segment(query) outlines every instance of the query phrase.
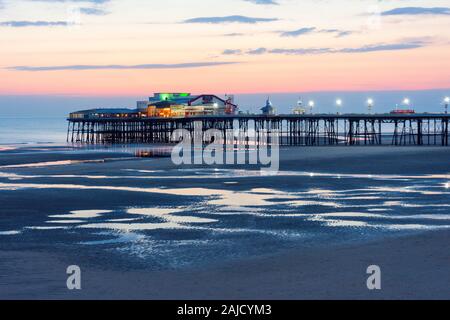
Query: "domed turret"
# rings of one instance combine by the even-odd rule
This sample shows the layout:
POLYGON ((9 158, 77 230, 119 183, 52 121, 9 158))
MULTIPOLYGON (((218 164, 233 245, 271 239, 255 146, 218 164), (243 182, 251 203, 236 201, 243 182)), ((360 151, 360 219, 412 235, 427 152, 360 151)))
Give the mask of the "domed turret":
POLYGON ((272 102, 270 101, 270 97, 268 97, 266 101, 266 103, 265 107, 261 108, 262 113, 265 115, 274 115, 276 114, 276 110, 273 106, 272 102))
POLYGON ((293 108, 293 114, 296 115, 304 115, 306 113, 306 109, 303 106, 303 102, 301 98, 299 98, 297 102, 297 106, 293 108))

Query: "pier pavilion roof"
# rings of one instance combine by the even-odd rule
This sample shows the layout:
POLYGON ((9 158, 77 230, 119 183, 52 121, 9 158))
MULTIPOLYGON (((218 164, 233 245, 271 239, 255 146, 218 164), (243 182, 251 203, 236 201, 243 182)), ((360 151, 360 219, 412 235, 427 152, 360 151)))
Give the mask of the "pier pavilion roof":
MULTIPOLYGON (((203 98, 205 101, 213 101, 214 99, 221 102, 226 105, 227 101, 221 98, 216 95, 210 94, 193 95, 189 94, 171 93, 164 94, 160 93, 156 93, 154 96, 149 98, 149 103, 152 105, 157 106, 156 103, 165 102, 169 102, 173 105, 185 105, 189 106, 194 103, 203 98)), ((238 105, 231 104, 235 107, 238 105)))
POLYGON ((122 114, 129 113, 134 113, 138 111, 136 109, 118 108, 106 108, 104 109, 93 109, 83 110, 75 112, 73 113, 82 114, 93 114, 97 113, 102 114, 113 114, 124 113, 122 114))

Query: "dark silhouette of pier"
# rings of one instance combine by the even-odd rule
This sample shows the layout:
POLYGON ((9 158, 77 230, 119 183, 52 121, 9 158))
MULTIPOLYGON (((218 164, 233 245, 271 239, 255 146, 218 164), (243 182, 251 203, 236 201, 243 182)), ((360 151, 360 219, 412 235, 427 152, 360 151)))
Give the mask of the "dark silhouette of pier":
MULTIPOLYGON (((344 115, 318 114, 316 115, 278 115, 274 116, 254 115, 208 116, 181 118, 69 118, 67 137, 68 142, 79 143, 174 143, 171 138, 173 132, 178 129, 184 129, 189 131, 193 138, 200 133, 201 137, 205 143, 211 142, 205 132, 209 129, 216 129, 225 132, 229 130, 238 130, 242 134, 254 137, 254 143, 261 143, 260 137, 277 131, 279 138, 279 144, 283 146, 358 145, 432 145, 449 146, 449 126, 450 114, 349 114, 344 115)), ((250 143, 250 139, 246 139, 246 143, 250 143)), ((232 140, 224 143, 234 143, 232 140)))

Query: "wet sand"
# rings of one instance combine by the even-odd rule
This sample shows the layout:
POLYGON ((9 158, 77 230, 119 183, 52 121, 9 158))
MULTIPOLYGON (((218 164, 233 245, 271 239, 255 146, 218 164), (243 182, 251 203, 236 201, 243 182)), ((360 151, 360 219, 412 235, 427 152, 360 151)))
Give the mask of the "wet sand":
POLYGON ((82 291, 69 291, 65 286, 66 277, 65 270, 71 262, 71 258, 52 255, 48 252, 0 252, 0 272, 3 276, 0 285, 0 298, 5 299, 203 299, 364 299, 449 299, 450 263, 450 231, 430 233, 351 246, 314 249, 295 250, 273 255, 232 263, 225 263, 221 267, 174 271, 131 270, 127 272, 117 272, 113 270, 101 270, 92 265, 82 266, 82 291), (368 291, 366 284, 367 279, 366 270, 368 266, 374 264, 380 266, 382 273, 382 291, 368 291))
MULTIPOLYGON (((140 266, 117 266, 106 261, 102 264, 84 257, 80 262, 76 251, 58 252, 32 245, 28 248, 0 247, 0 298, 5 299, 450 299, 450 230, 440 231, 418 232, 412 235, 346 244, 326 244, 316 248, 302 247, 210 265, 205 265, 174 270, 156 270, 140 266), (67 265, 80 264, 83 288, 80 292, 68 291, 65 286, 67 265), (369 291, 366 286, 366 268, 374 264, 382 268, 382 291, 369 291)), ((281 170, 373 174, 447 174, 450 170, 450 152, 445 148, 412 147, 402 148, 381 147, 369 148, 302 148, 282 151, 281 170)), ((144 202, 149 200, 144 195, 120 193, 120 197, 109 199, 108 206, 102 207, 102 193, 73 190, 70 195, 59 191, 29 191, 29 202, 24 202, 22 196, 8 195, 8 213, 15 209, 19 220, 29 219, 29 214, 46 214, 55 206, 67 210, 80 209, 80 205, 72 203, 75 199, 83 199, 82 209, 108 209, 112 206, 144 202), (45 195, 54 197, 53 203, 40 203, 45 195)), ((0 171, 24 174, 99 174, 106 172, 120 174, 120 169, 151 170, 174 168, 169 159, 137 159, 99 163, 79 163, 66 166, 51 166, 43 168, 28 168, 4 169, 0 171)), ((42 157, 38 154, 33 157, 33 163, 60 160, 88 160, 104 158, 106 154, 75 154, 53 157, 50 153, 42 157)), ((245 179, 237 186, 230 185, 225 188, 245 190, 270 186, 281 181, 275 177, 245 179)), ((170 180, 138 182, 146 187, 176 186, 176 179, 170 180)), ((216 182, 208 179, 202 180, 192 180, 188 187, 217 188, 216 182)), ((0 154, 0 165, 24 164, 26 159, 17 154, 18 160, 0 154)), ((118 179, 107 184, 127 185, 127 181, 118 179)), ((48 179, 36 178, 33 183, 48 183, 48 179)), ((75 179, 67 179, 64 183, 78 183, 75 179)), ((155 195, 152 201, 159 198, 164 199, 164 195, 155 195)), ((179 205, 192 200, 182 199, 179 205)), ((94 186, 98 181, 90 181, 94 186)))

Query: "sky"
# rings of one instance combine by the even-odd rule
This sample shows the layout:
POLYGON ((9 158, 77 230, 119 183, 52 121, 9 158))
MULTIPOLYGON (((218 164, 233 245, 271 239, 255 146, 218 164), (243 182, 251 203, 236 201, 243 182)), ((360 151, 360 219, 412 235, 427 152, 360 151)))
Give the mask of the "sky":
POLYGON ((146 96, 153 92, 173 92, 253 94, 346 91, 344 92, 450 89, 450 0, 239 0, 25 0, 0 0, 0 96, 24 96, 29 95, 94 97, 131 96, 146 96))

